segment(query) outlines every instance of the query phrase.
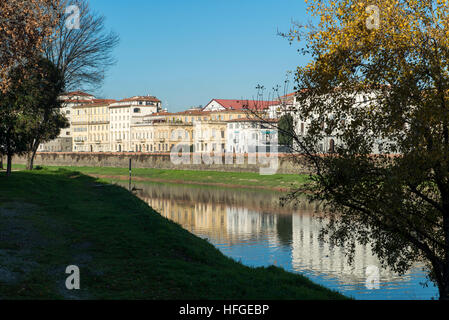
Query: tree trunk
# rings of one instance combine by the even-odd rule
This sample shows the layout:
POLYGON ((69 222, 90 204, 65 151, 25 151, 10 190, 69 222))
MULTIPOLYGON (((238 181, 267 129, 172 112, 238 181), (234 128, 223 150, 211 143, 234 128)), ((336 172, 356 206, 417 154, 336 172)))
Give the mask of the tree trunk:
POLYGON ((31 148, 29 152, 27 154, 27 170, 33 170, 34 166, 34 159, 40 144, 36 138, 31 146, 31 148))
POLYGON ((0 170, 3 170, 3 155, 0 155, 0 170))
POLYGON ((34 150, 27 152, 27 161, 26 170, 33 170, 34 164, 34 160, 35 154, 36 152, 34 150))
POLYGON ((12 154, 7 154, 7 168, 6 175, 9 176, 11 175, 12 169, 12 154))
POLYGON ((448 301, 449 299, 449 286, 446 284, 438 284, 439 294, 439 300, 444 300, 448 301))

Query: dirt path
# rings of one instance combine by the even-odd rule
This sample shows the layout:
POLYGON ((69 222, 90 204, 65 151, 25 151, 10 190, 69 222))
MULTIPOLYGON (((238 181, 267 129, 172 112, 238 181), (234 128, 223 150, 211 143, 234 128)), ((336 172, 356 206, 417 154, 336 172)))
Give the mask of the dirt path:
MULTIPOLYGON (((245 185, 233 184, 210 182, 203 182, 180 180, 160 179, 156 178, 138 177, 132 177, 132 181, 142 181, 164 183, 182 184, 193 185, 214 186, 230 188, 247 189, 255 189, 270 190, 282 192, 287 192, 291 189, 283 187, 272 187, 252 185, 245 185)), ((93 177, 103 179, 111 179, 123 181, 128 181, 130 177, 119 175, 107 175, 91 174, 87 174, 93 177)))

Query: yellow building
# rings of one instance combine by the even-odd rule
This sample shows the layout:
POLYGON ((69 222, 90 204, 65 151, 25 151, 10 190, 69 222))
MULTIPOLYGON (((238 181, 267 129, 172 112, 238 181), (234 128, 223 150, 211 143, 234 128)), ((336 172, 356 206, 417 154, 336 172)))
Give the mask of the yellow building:
POLYGON ((189 123, 176 122, 171 122, 167 121, 172 114, 165 113, 135 118, 134 122, 131 126, 131 146, 133 151, 138 152, 156 152, 167 153, 171 151, 173 147, 179 144, 190 147, 192 144, 192 135, 193 125, 189 123))
POLYGON ((194 152, 225 152, 226 148, 226 144, 227 134, 226 136, 227 123, 223 121, 217 121, 209 120, 207 121, 195 122, 194 127, 194 140, 194 152))
POLYGON ((73 152, 108 152, 111 150, 110 131, 110 119, 108 106, 116 100, 99 100, 97 99, 90 103, 73 107, 72 121, 73 143, 73 152))

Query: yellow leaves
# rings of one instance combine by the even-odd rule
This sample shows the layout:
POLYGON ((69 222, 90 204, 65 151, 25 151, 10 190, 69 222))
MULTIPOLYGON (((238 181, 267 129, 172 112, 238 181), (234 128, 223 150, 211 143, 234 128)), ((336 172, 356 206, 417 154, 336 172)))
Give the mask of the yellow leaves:
POLYGON ((0 0, 0 11, 1 15, 0 24, 0 51, 2 54, 0 57, 0 90, 5 91, 8 85, 8 73, 11 67, 22 64, 26 61, 34 58, 38 52, 41 52, 43 41, 49 39, 53 33, 54 28, 59 21, 55 17, 56 15, 54 10, 60 10, 60 0, 29 0, 25 1, 9 0, 0 0))

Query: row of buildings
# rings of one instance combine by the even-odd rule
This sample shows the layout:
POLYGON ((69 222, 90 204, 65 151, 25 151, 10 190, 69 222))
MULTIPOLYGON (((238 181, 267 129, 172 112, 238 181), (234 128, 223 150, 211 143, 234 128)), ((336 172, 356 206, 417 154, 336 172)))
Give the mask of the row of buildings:
POLYGON ((39 148, 38 152, 126 152, 165 153, 169 152, 176 146, 192 152, 229 152, 242 153, 255 152, 262 147, 266 147, 278 143, 278 133, 274 125, 276 121, 275 117, 270 116, 270 111, 280 102, 274 101, 259 101, 214 99, 203 108, 194 108, 181 112, 172 113, 162 109, 162 102, 154 96, 136 96, 118 101, 107 99, 98 99, 92 95, 78 91, 64 94, 61 98, 63 106, 61 110, 69 121, 70 127, 62 130, 60 136, 53 141, 43 144, 39 148))

